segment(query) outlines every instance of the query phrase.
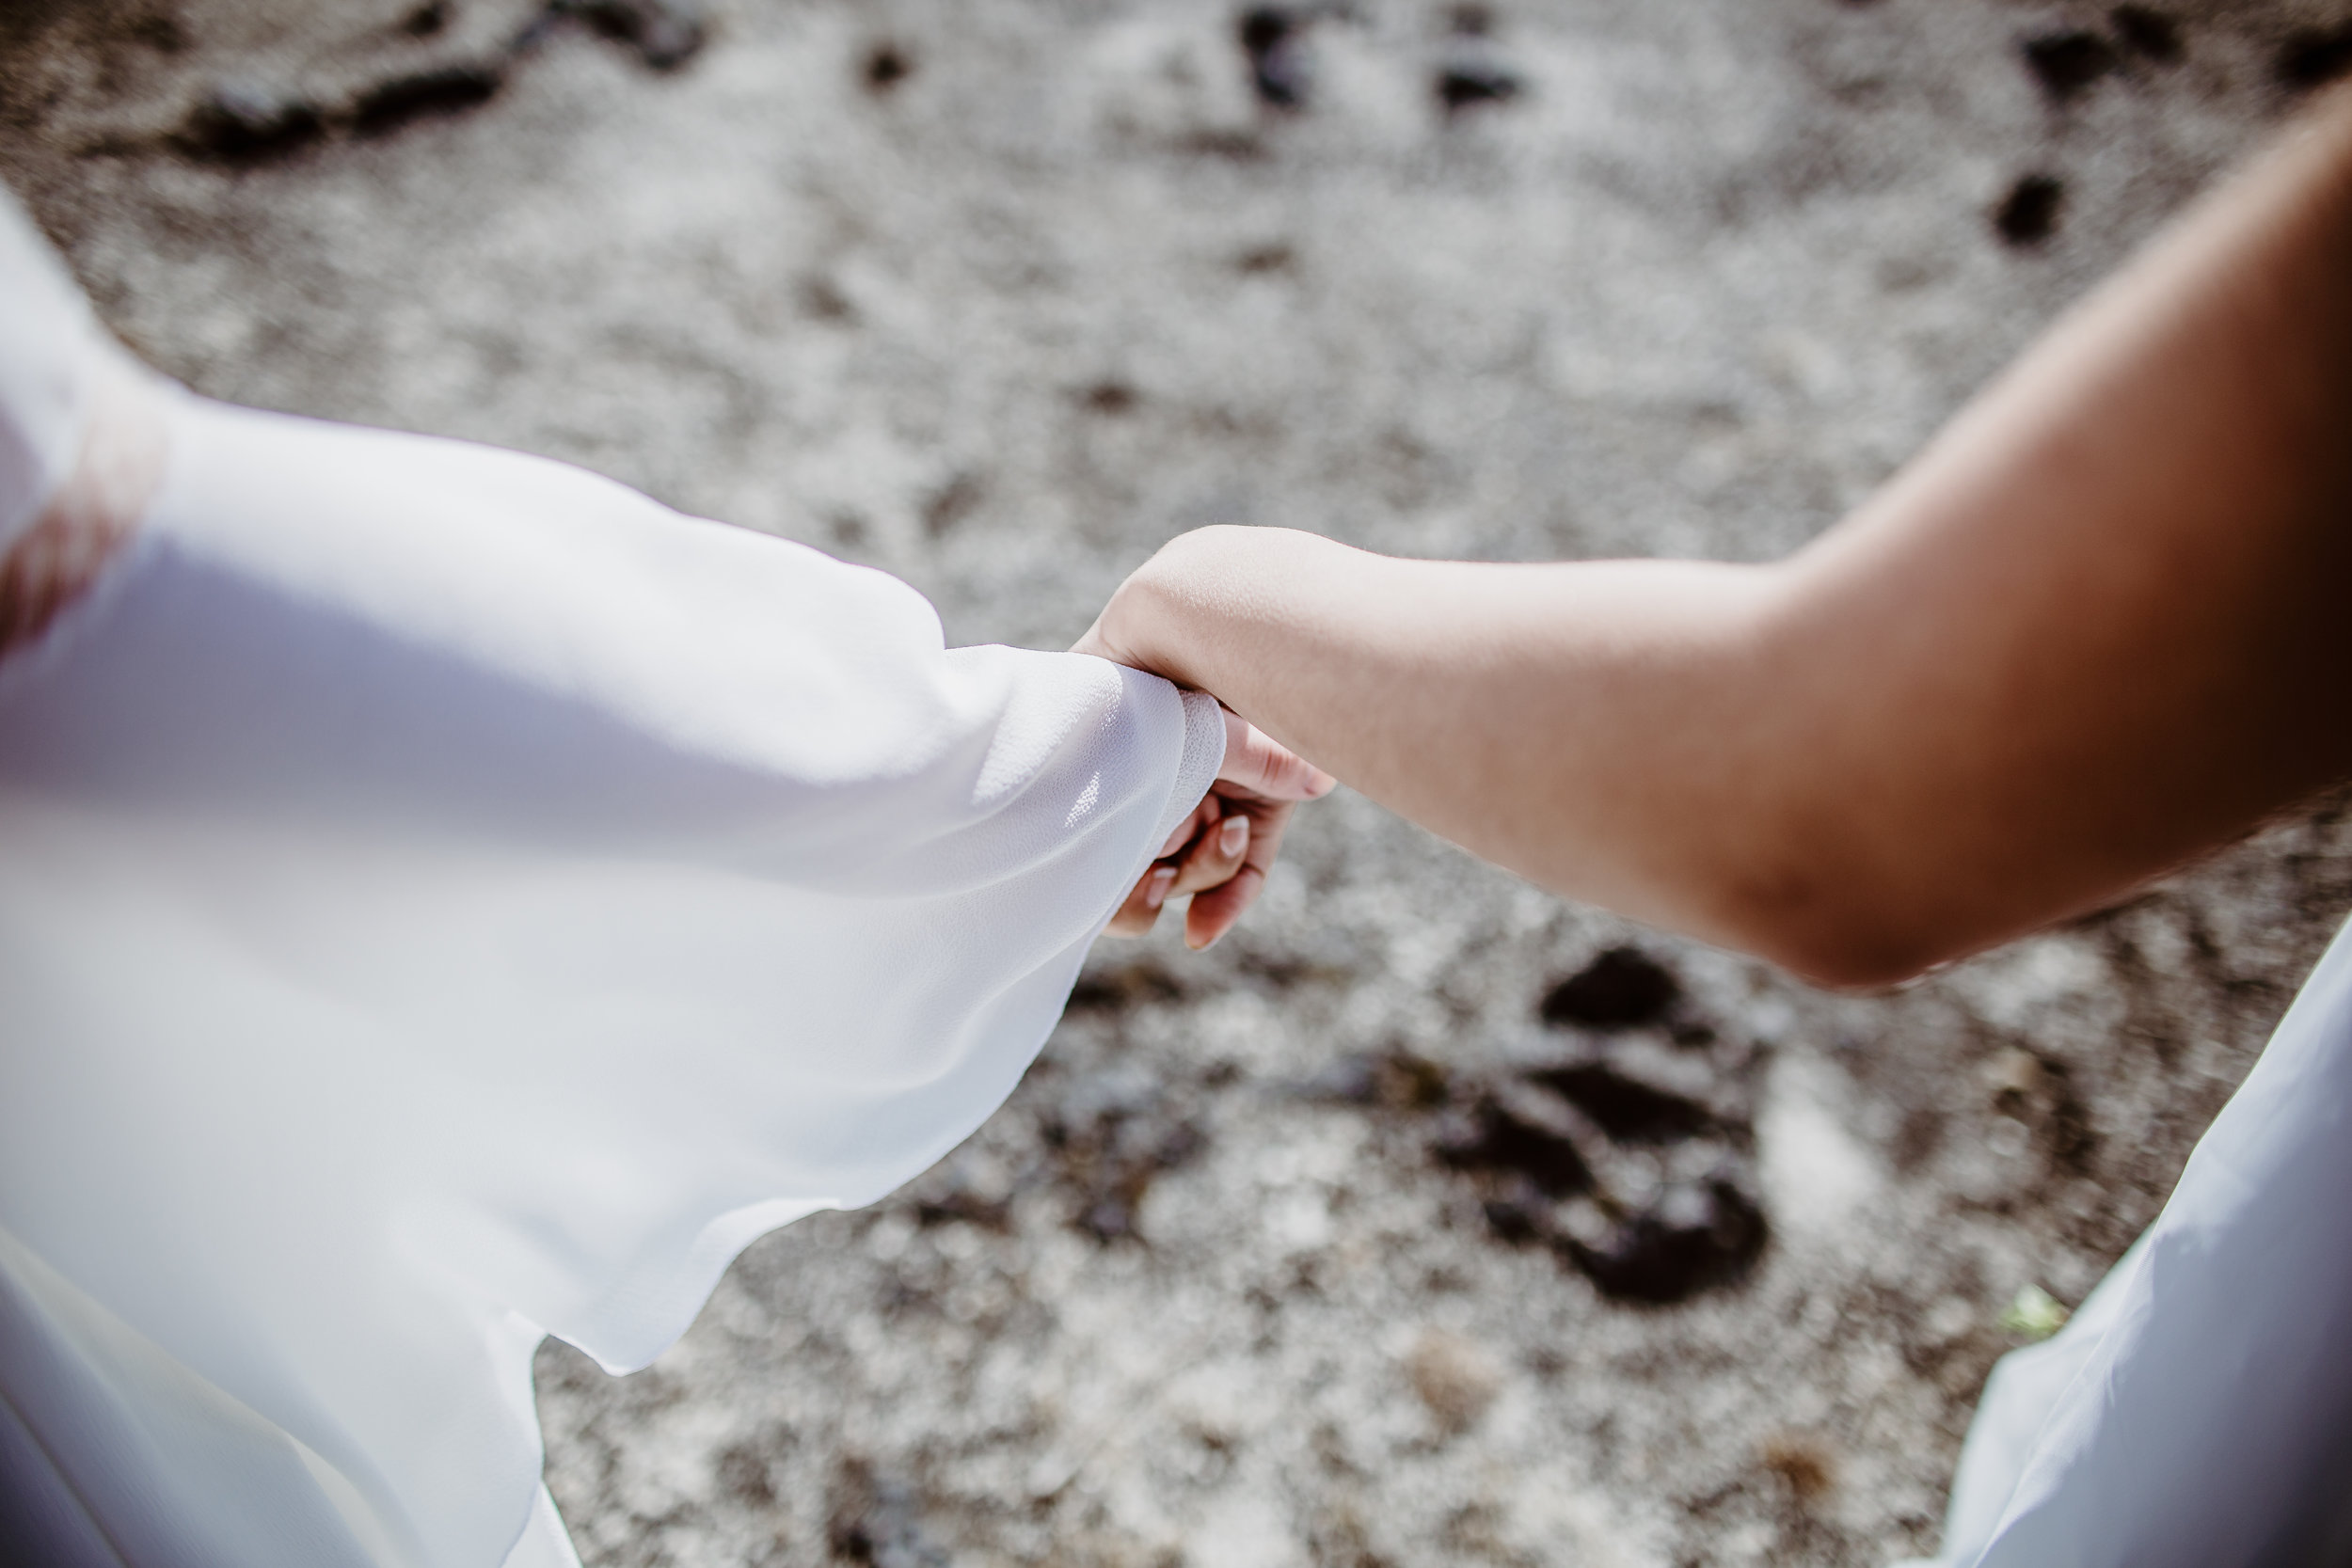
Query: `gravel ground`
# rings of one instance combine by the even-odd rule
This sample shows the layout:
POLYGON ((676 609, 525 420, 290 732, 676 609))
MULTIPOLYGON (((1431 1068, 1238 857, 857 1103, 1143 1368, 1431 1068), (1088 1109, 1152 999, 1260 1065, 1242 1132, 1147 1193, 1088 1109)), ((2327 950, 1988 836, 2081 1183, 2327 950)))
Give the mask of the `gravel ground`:
MULTIPOLYGON (((1961 0, 1500 0, 1491 7, 1361 0, 1251 12, 1189 0, 717 0, 699 14, 651 0, 22 0, 0 18, 0 168, 38 211, 126 341, 204 392, 259 404, 495 441, 585 463, 673 502, 890 568, 937 599, 954 640, 1061 645, 1157 541, 1206 521, 1283 522, 1408 555, 1780 555, 1862 498, 2047 322, 2352 55, 2344 3, 2137 8, 1961 0)), ((591 1566, 749 1564, 1877 1564, 1931 1547, 1961 1433, 1991 1361, 2033 1332, 2021 1290, 2075 1302, 2149 1219, 2352 897, 2352 823, 2332 800, 2115 910, 1878 998, 1843 998, 1539 894, 1344 794, 1312 810, 1247 929, 1205 958, 1166 938, 1100 951, 1056 1038, 1009 1106, 944 1165, 873 1212, 816 1217, 752 1247, 683 1343, 645 1372, 614 1381, 558 1346, 539 1363, 551 1482, 591 1566)))

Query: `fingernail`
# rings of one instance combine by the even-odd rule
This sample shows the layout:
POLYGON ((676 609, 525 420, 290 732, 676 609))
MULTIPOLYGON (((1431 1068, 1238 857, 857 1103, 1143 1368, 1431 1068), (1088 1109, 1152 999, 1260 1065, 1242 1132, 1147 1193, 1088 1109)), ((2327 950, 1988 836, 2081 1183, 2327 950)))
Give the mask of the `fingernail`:
POLYGON ((1335 776, 1318 769, 1311 785, 1311 797, 1318 799, 1329 793, 1336 788, 1338 782, 1335 776))
POLYGON ((1152 873, 1146 885, 1144 902, 1147 909, 1156 911, 1162 907, 1178 874, 1174 867, 1161 867, 1152 873))
POLYGON ((1240 855, 1247 845, 1249 830, 1247 816, 1234 816, 1227 820, 1220 829, 1218 841, 1221 853, 1227 857, 1240 855))

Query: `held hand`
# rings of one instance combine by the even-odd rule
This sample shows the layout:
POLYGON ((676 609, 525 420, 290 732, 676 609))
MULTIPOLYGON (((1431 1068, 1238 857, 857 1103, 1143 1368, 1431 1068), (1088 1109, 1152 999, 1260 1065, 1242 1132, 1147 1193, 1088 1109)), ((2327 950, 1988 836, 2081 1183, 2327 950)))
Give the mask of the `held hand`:
POLYGON ((1336 782, 1228 710, 1226 754, 1216 782, 1191 816, 1179 825, 1107 927, 1110 934, 1138 937, 1151 929, 1168 898, 1192 895, 1185 932, 1187 945, 1205 950, 1230 929, 1259 894, 1295 804, 1328 793, 1336 782))

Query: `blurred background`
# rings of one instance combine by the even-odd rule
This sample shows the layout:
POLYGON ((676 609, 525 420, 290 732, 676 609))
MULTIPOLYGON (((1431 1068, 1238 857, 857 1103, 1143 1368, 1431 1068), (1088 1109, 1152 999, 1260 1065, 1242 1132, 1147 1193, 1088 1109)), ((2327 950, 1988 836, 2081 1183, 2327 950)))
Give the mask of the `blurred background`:
MULTIPOLYGON (((501 443, 586 464, 688 511, 796 538, 906 577, 938 602, 953 641, 1064 645, 1158 542, 1206 522, 1288 524, 1401 554, 1504 558, 1782 555, 1859 501, 2044 325, 2352 59, 2344 0, 2106 6, 1979 0, 1341 0, 1248 8, 1204 0, 20 0, 0 11, 0 165, 127 343, 201 392, 259 405, 501 443)), ((624 1380, 550 1345, 538 1365, 551 1481, 591 1568, 722 1565, 1874 1565, 1931 1547, 1961 1433, 1994 1358, 2051 1330, 2141 1228, 2352 898, 2352 826, 2331 800, 2119 908, 1877 998, 1844 998, 1534 892, 1345 794, 1305 813, 1264 900, 1233 940, 1198 958, 1168 935, 1099 950, 1059 1031, 1010 1104, 946 1164, 875 1211, 815 1217, 750 1249, 683 1344, 624 1380)))

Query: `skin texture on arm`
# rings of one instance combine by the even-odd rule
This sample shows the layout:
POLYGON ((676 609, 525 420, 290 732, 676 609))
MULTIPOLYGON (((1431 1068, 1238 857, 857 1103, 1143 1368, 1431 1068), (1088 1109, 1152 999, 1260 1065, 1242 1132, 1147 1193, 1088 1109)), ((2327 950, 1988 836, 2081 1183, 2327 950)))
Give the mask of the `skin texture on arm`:
POLYGON ((1279 530, 1211 529, 1176 540, 1123 587, 1082 646, 1213 691, 1271 736, 1406 816, 1554 890, 1762 955, 1832 984, 1878 984, 2088 909, 2352 771, 2352 95, 2339 94, 2058 325, 1857 514, 1787 562, 1759 567, 1654 562, 1518 566, 1397 561, 1279 530))

